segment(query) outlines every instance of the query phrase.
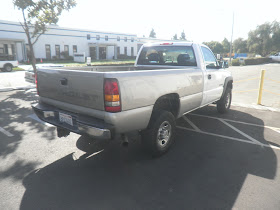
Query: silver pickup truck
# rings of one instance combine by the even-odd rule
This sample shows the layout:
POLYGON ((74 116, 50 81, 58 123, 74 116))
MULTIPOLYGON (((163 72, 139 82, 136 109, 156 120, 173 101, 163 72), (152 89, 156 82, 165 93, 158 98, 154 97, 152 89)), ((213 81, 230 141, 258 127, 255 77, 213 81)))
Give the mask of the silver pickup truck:
POLYGON ((138 54, 134 67, 111 67, 95 68, 90 71, 81 70, 49 69, 38 69, 36 80, 39 102, 33 106, 34 111, 41 120, 57 126, 58 137, 66 136, 71 132, 103 139, 113 139, 119 136, 127 143, 127 133, 134 131, 139 131, 141 135, 143 144, 152 155, 159 156, 166 152, 173 143, 176 124, 176 119, 191 111, 215 102, 219 113, 223 113, 230 109, 233 79, 230 72, 224 69, 207 46, 199 44, 186 42, 177 42, 175 43, 156 43, 143 45, 138 54))

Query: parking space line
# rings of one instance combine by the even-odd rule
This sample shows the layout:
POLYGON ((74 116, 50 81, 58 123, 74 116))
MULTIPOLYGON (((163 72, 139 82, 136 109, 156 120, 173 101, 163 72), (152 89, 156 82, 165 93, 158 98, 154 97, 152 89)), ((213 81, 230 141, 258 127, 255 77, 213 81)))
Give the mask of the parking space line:
POLYGON ((4 129, 5 128, 0 127, 0 132, 1 132, 7 136, 9 137, 13 137, 14 135, 4 129))
POLYGON ((270 128, 273 130, 278 133, 280 133, 280 129, 270 128))
POLYGON ((32 114, 28 116, 30 118, 36 121, 49 127, 54 127, 54 126, 39 119, 35 114, 32 114))
POLYGON ((188 115, 198 116, 203 117, 214 119, 218 119, 218 120, 220 119, 231 122, 242 124, 254 126, 258 127, 267 128, 271 129, 275 131, 275 130, 279 130, 280 128, 270 126, 262 125, 255 124, 251 123, 247 123, 245 122, 232 120, 228 119, 215 117, 204 115, 196 114, 192 113, 188 113, 188 115))
POLYGON ((233 93, 237 93, 248 92, 257 91, 259 89, 251 89, 251 90, 237 91, 232 91, 233 93))
POLYGON ((263 144, 260 142, 248 135, 238 129, 225 121, 223 119, 219 119, 219 121, 220 121, 237 132, 250 140, 256 143, 257 144, 263 144))
POLYGON ((193 126, 193 129, 197 131, 201 131, 196 125, 185 116, 183 116, 183 119, 188 122, 191 126, 192 128, 193 126))
POLYGON ((200 133, 213 136, 219 137, 232 140, 240 142, 247 143, 260 146, 264 147, 273 148, 271 149, 276 149, 280 150, 280 147, 275 146, 273 145, 260 143, 256 143, 252 141, 241 139, 233 137, 226 136, 203 131, 198 131, 191 129, 179 126, 177 126, 177 128, 189 131, 200 133))

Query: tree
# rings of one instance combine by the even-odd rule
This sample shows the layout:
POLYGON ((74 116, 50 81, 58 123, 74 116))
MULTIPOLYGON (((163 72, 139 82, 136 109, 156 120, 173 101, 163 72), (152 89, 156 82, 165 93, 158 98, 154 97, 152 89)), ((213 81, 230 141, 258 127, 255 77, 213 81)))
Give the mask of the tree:
POLYGON ((149 36, 151 38, 156 38, 156 34, 153 28, 152 29, 149 36))
POLYGON ((177 34, 175 34, 172 39, 174 40, 178 40, 177 34))
POLYGON ((276 21, 273 21, 271 25, 272 35, 272 50, 275 52, 279 52, 280 50, 280 23, 276 21))
POLYGON ((224 50, 223 46, 220 42, 216 41, 212 41, 210 42, 203 42, 203 44, 207 45, 212 51, 212 52, 216 54, 220 54, 224 52, 224 50))
POLYGON ((21 21, 20 23, 27 37, 30 53, 32 66, 36 74, 36 61, 34 53, 34 47, 33 49, 34 44, 38 41, 39 37, 43 34, 48 30, 48 25, 53 24, 57 24, 59 17, 64 10, 68 11, 72 8, 76 6, 75 0, 13 0, 13 3, 16 8, 22 12, 23 20, 23 24, 21 21))
POLYGON ((248 40, 247 44, 249 52, 259 54, 263 56, 265 56, 269 54, 271 52, 273 44, 272 37, 273 36, 272 31, 272 25, 269 23, 267 22, 263 24, 258 26, 257 27, 256 29, 249 32, 248 35, 248 40))
POLYGON ((247 44, 247 40, 245 40, 242 38, 237 38, 239 39, 234 40, 233 45, 233 49, 235 53, 244 53, 248 52, 247 44))
POLYGON ((186 36, 184 30, 183 31, 181 34, 180 40, 186 40, 186 36))
POLYGON ((227 38, 224 38, 224 39, 221 44, 223 45, 223 53, 229 53, 230 49, 230 43, 227 38))

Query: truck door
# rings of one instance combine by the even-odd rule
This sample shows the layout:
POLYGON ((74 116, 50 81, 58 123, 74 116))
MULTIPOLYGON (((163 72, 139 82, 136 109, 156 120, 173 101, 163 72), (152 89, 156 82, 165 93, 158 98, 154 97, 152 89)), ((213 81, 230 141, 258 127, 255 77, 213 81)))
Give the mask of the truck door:
POLYGON ((202 105, 208 104, 213 102, 219 100, 222 94, 224 81, 223 75, 218 68, 219 64, 211 50, 206 47, 202 46, 201 47, 202 52, 204 59, 204 61, 206 66, 206 70, 204 76, 204 89, 202 105))

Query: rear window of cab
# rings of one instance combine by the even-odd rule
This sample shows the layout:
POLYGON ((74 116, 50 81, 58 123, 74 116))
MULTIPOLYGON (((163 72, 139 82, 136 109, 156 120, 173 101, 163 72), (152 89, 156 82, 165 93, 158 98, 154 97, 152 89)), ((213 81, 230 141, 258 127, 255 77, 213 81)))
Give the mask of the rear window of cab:
POLYGON ((196 60, 192 46, 153 46, 149 47, 143 47, 138 59, 137 65, 155 65, 174 66, 197 66, 197 64, 196 60))

